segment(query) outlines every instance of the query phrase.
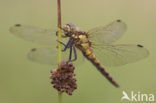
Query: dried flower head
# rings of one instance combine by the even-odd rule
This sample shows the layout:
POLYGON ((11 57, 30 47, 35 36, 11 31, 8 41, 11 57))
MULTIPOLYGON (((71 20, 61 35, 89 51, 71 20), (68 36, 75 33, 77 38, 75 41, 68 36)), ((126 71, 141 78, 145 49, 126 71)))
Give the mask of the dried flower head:
POLYGON ((76 79, 72 77, 74 77, 75 76, 74 71, 75 67, 71 64, 69 64, 66 62, 62 61, 58 66, 58 69, 52 70, 51 69, 51 74, 50 78, 52 79, 51 83, 52 83, 54 88, 56 89, 61 93, 65 92, 70 95, 72 95, 72 92, 76 89, 77 89, 76 79))

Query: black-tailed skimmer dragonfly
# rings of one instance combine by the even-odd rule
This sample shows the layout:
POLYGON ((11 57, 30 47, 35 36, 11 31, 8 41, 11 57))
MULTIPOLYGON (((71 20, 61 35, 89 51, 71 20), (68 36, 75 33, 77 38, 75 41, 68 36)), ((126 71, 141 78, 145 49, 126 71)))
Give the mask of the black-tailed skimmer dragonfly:
POLYGON ((117 83, 105 69, 103 65, 102 64, 106 66, 118 66, 138 61, 147 57, 149 53, 148 50, 141 45, 139 44, 112 44, 117 40, 123 35, 126 30, 126 25, 123 21, 119 20, 116 20, 105 26, 102 26, 94 28, 86 32, 80 30, 73 24, 66 24, 62 29, 63 34, 62 35, 63 41, 57 41, 56 30, 46 29, 39 28, 21 24, 17 24, 13 26, 10 28, 10 32, 17 36, 22 38, 28 41, 32 41, 32 42, 44 45, 46 45, 46 47, 37 48, 33 48, 28 54, 28 58, 33 61, 36 61, 42 63, 53 64, 51 65, 57 64, 57 59, 56 61, 57 55, 57 42, 60 42, 63 46, 64 47, 62 51, 63 53, 63 60, 70 62, 76 61, 78 59, 80 62, 82 57, 84 57, 92 63, 111 83, 117 87, 119 86, 117 83))

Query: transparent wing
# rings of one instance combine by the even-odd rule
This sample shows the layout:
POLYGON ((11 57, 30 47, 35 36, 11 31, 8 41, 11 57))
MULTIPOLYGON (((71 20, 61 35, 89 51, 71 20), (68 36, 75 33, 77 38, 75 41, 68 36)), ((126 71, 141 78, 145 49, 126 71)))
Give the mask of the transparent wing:
POLYGON ((119 20, 115 20, 117 21, 114 21, 111 23, 105 26, 97 27, 92 29, 88 31, 88 33, 90 36, 91 41, 95 44, 101 43, 105 44, 109 44, 119 39, 123 34, 126 30, 126 25, 123 21, 119 20))
MULTIPOLYGON (((36 62, 42 63, 45 64, 56 65, 58 64, 57 59, 57 48, 55 47, 43 47, 39 48, 33 48, 27 55, 29 60, 36 62)), ((70 51, 69 53, 69 49, 68 49, 64 52, 62 52, 62 60, 64 61, 68 61, 70 51)), ((81 52, 77 50, 77 57, 78 55, 77 61, 73 62, 77 64, 82 62, 84 61, 82 56, 81 52)), ((74 57, 74 54, 71 56, 74 57)))
POLYGON ((10 28, 10 32, 19 37, 24 39, 25 40, 33 42, 40 44, 49 45, 55 45, 57 44, 56 39, 57 39, 56 36, 56 30, 44 29, 36 27, 25 25, 21 24, 17 24, 11 27, 10 28))
POLYGON ((118 66, 123 65, 128 63, 132 63, 142 59, 146 58, 149 54, 148 50, 141 45, 134 45, 130 44, 124 45, 125 44, 121 45, 112 45, 98 46, 95 48, 94 49, 95 54, 98 59, 99 59, 102 64, 109 66, 118 66))

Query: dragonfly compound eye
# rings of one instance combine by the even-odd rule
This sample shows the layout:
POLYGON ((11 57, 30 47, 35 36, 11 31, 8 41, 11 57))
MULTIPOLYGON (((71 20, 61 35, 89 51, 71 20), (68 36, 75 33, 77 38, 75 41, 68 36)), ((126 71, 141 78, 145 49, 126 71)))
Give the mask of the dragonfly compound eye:
POLYGON ((66 24, 64 27, 65 30, 71 31, 75 31, 76 30, 76 26, 73 24, 66 24))

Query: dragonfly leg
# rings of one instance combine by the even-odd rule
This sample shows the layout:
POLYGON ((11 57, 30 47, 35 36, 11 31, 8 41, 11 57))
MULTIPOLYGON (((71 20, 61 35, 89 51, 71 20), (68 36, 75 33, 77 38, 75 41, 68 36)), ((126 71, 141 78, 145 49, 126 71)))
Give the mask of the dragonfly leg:
POLYGON ((67 42, 69 43, 65 44, 64 50, 63 48, 62 52, 66 51, 66 49, 71 47, 71 43, 73 42, 69 41, 67 42))
MULTIPOLYGON (((56 31, 56 36, 58 36, 58 31, 56 31)), ((61 27, 60 29, 64 31, 65 30, 61 27)))
POLYGON ((76 49, 77 48, 73 47, 74 53, 74 59, 70 61, 72 62, 77 60, 77 56, 76 49))
MULTIPOLYGON (((56 36, 58 36, 58 31, 56 31, 56 36)), ((62 28, 61 29, 62 31, 62 28)))
POLYGON ((65 48, 66 44, 62 42, 57 40, 57 42, 61 43, 65 48))
POLYGON ((70 52, 69 56, 68 63, 71 62, 72 54, 72 47, 70 47, 70 52))
POLYGON ((58 31, 56 31, 56 36, 58 36, 58 31))

